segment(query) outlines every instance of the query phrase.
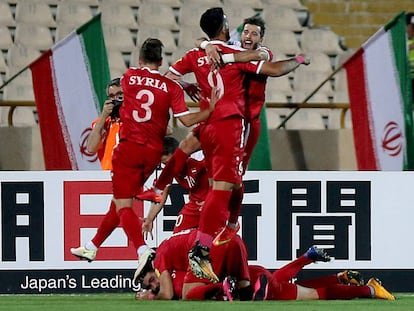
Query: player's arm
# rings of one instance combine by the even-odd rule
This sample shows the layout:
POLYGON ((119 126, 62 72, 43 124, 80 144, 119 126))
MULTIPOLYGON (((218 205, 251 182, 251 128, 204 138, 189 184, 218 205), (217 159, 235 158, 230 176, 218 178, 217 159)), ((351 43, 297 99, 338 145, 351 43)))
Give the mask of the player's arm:
POLYGON ((306 65, 310 64, 310 60, 305 55, 300 54, 294 57, 284 60, 273 62, 264 62, 261 67, 259 73, 273 77, 281 76, 291 72, 301 65, 306 65))
POLYGON ((210 114, 214 109, 215 106, 217 102, 221 97, 222 95, 221 90, 216 87, 212 87, 211 97, 209 101, 209 109, 207 109, 197 112, 191 113, 181 116, 177 118, 182 122, 182 124, 188 127, 206 120, 210 115, 210 114))
POLYGON ((170 274, 168 270, 164 270, 160 275, 159 278, 160 286, 160 290, 157 295, 155 295, 154 299, 159 300, 170 300, 172 299, 174 295, 173 282, 170 274))
POLYGON ((161 202, 157 204, 156 203, 152 203, 149 211, 147 215, 144 219, 142 226, 142 231, 144 235, 144 238, 147 239, 148 237, 148 233, 151 237, 152 240, 153 238, 152 232, 153 226, 153 222, 163 207, 164 207, 165 203, 170 191, 170 186, 167 186, 163 191, 162 195, 161 202))
POLYGON ((101 147, 102 143, 102 139, 105 123, 107 118, 111 113, 114 106, 114 105, 111 100, 107 100, 104 104, 102 112, 97 123, 96 123, 88 137, 87 142, 87 151, 91 153, 95 153, 101 147))

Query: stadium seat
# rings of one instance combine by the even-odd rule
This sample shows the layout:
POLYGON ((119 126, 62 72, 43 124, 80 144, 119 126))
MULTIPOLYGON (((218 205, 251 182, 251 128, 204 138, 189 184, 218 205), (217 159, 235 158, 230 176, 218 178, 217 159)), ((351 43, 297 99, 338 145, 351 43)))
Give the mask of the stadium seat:
POLYGON ((11 27, 16 25, 10 6, 7 1, 0 1, 0 13, 1 11, 0 18, 0 25, 4 26, 8 26, 11 27))
MULTIPOLYGON (((223 0, 223 7, 226 8, 225 11, 226 14, 229 14, 230 10, 246 7, 257 10, 261 10, 262 9, 264 5, 262 1, 258 0, 223 0)), ((242 18, 243 18, 243 15, 238 16, 242 18)))
MULTIPOLYGON (((4 100, 25 101, 34 101, 34 97, 33 88, 31 85, 22 85, 12 82, 4 88, 4 92, 3 96, 4 100)), ((13 126, 32 126, 37 125, 34 116, 34 107, 17 107, 13 114, 13 126)), ((7 114, 2 113, 2 117, 1 124, 7 124, 7 114)))
POLYGON ((287 97, 291 97, 293 92, 290 80, 288 76, 280 76, 282 77, 273 78, 269 78, 267 79, 266 90, 266 101, 269 102, 277 102, 276 98, 279 94, 283 96, 284 96, 284 98, 283 102, 287 102, 287 97))
MULTIPOLYGON (((322 52, 308 52, 310 53, 305 52, 305 54, 309 57, 310 57, 311 62, 306 68, 307 71, 317 71, 325 73, 327 76, 331 74, 333 72, 333 68, 331 62, 330 57, 326 54, 322 52)), ((303 67, 301 67, 301 69, 306 69, 303 67)))
POLYGON ((9 29, 6 25, 0 25, 0 50, 7 50, 13 43, 13 41, 11 33, 9 29))
MULTIPOLYGON (((224 4, 220 1, 222 0, 203 0, 202 3, 197 3, 195 6, 202 6, 202 7, 206 6, 207 8, 216 7, 222 7, 223 5, 224 4)), ((187 6, 194 6, 194 5, 194 0, 181 0, 181 1, 183 4, 181 8, 181 9, 187 6)), ((198 15, 198 16, 202 16, 200 15, 202 14, 198 15)), ((194 15, 197 16, 196 14, 194 15)))
POLYGON ((64 1, 59 4, 57 8, 56 17, 56 21, 58 28, 60 24, 70 24, 77 25, 77 28, 83 24, 88 21, 92 18, 92 10, 88 5, 83 3, 69 2, 64 1))
POLYGON ((49 49, 53 45, 53 41, 51 33, 48 27, 41 25, 30 24, 22 23, 18 23, 15 33, 15 43, 24 45, 29 46, 42 51, 49 49))
POLYGON ((308 52, 321 52, 331 55, 335 56, 343 52, 339 44, 339 37, 335 33, 330 30, 326 29, 311 29, 307 28, 302 32, 300 40, 302 50, 308 52))
POLYGON ((178 31, 179 27, 176 21, 175 15, 172 8, 166 5, 161 5, 158 3, 147 2, 149 3, 143 3, 139 6, 138 15, 138 22, 139 26, 142 25, 152 25, 157 27, 166 28, 172 30, 178 31))
POLYGON ((334 79, 334 88, 335 92, 348 92, 347 74, 345 70, 346 69, 343 69, 341 70, 335 74, 334 79))
POLYGON ((303 28, 300 23, 297 15, 293 9, 285 7, 279 7, 276 9, 264 8, 262 14, 264 19, 266 23, 267 30, 277 29, 278 30, 285 29, 293 31, 299 33, 303 31, 303 28))
MULTIPOLYGON (((293 84, 294 88, 294 92, 298 92, 296 91, 307 93, 313 92, 329 75, 319 71, 305 70, 308 69, 304 67, 300 67, 294 71, 294 75, 293 84)), ((333 93, 332 87, 330 81, 327 81, 318 91, 318 93, 322 93, 332 97, 333 93)))
MULTIPOLYGON (((132 8, 139 7, 140 3, 141 5, 141 0, 117 0, 116 3, 129 5, 132 8)), ((101 4, 108 3, 114 3, 114 0, 100 0, 101 4)))
POLYGON ((205 37, 207 36, 205 35, 199 27, 189 26, 182 26, 178 35, 178 47, 183 50, 188 50, 194 48, 195 48, 195 42, 198 38, 205 37))
POLYGON ((275 1, 271 0, 263 0, 263 8, 265 8, 271 6, 279 6, 288 7, 293 9, 300 10, 307 9, 306 6, 302 5, 301 1, 299 0, 279 0, 275 1))
POLYGON ((7 72, 8 68, 7 64, 6 63, 2 53, 0 53, 0 77, 7 72))
MULTIPOLYGON (((85 4, 91 7, 98 7, 100 5, 100 1, 98 0, 60 0, 60 2, 69 2, 76 3, 85 4)), ((118 1, 120 0, 116 0, 118 1)))
POLYGON ((119 50, 114 50, 108 49, 107 52, 108 58, 108 62, 111 69, 115 70, 117 69, 122 72, 126 70, 127 68, 125 60, 122 54, 119 50))
POLYGON ((134 15, 132 10, 130 6, 126 4, 120 4, 113 2, 107 2, 100 5, 99 10, 102 14, 102 24, 113 25, 117 25, 129 28, 130 29, 137 29, 137 23, 134 15))
MULTIPOLYGON (((29 70, 24 70, 24 71, 20 73, 15 77, 13 79, 10 83, 13 83, 21 85, 32 86, 32 78, 31 71, 29 70)), ((17 66, 10 66, 6 69, 8 70, 5 72, 5 77, 4 81, 8 81, 10 79, 21 70, 22 70, 22 68, 17 66)))
POLYGON ((321 130, 326 129, 326 127, 321 114, 320 115, 319 109, 302 108, 297 111, 285 124, 285 129, 290 130, 321 130))
POLYGON ((103 32, 107 49, 116 49, 122 52, 131 52, 137 48, 133 40, 131 32, 128 28, 114 25, 103 25, 103 32))
POLYGON ((293 56, 301 52, 295 33, 290 30, 281 30, 267 29, 264 36, 264 45, 271 49, 273 53, 274 52, 282 53, 284 54, 293 56))
POLYGON ((52 13, 48 4, 44 2, 34 1, 19 1, 16 7, 16 11, 15 20, 17 24, 21 23, 32 24, 40 25, 50 27, 55 27, 56 25, 55 21, 53 18, 52 13))
POLYGON ((199 29, 200 28, 199 23, 201 15, 209 8, 212 7, 207 4, 203 2, 202 4, 195 4, 194 1, 188 1, 188 3, 184 5, 180 8, 179 14, 179 18, 180 30, 181 32, 182 27, 184 27, 191 26, 199 29))
POLYGON ((13 44, 8 50, 6 58, 6 61, 9 67, 12 66, 19 67, 17 68, 22 68, 30 64, 35 60, 41 55, 40 51, 32 47, 25 46, 20 44, 13 44))
POLYGON ((171 8, 180 8, 182 4, 180 1, 181 0, 141 0, 142 5, 143 4, 152 3, 165 6, 169 6, 171 8))
POLYGON ((257 12, 251 7, 243 6, 224 6, 223 9, 228 19, 229 25, 230 25, 230 29, 234 29, 241 25, 242 24, 244 19, 250 17, 254 16, 257 12))
POLYGON ((63 23, 59 23, 55 34, 55 42, 57 42, 61 40, 65 37, 71 32, 75 29, 76 29, 81 25, 69 24, 63 23))
POLYGON ((177 48, 172 31, 166 28, 158 28, 151 25, 140 25, 138 31, 137 47, 139 48, 145 40, 149 37, 156 38, 160 39, 163 43, 164 47, 164 52, 170 53, 174 52, 177 48))

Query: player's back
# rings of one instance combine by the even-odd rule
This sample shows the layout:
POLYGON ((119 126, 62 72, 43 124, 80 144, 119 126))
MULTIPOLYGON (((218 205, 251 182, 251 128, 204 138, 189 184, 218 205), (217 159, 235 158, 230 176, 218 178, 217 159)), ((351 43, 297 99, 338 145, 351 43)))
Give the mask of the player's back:
MULTIPOLYGON (((185 53, 187 54, 170 67, 171 72, 178 75, 182 75, 193 72, 202 91, 202 96, 209 98, 213 86, 217 86, 221 90, 223 97, 217 103, 214 110, 211 115, 209 120, 220 119, 234 115, 244 116, 245 110, 245 104, 243 80, 245 76, 245 72, 256 72, 258 67, 258 63, 234 63, 228 64, 218 70, 211 71, 211 65, 204 50, 198 49, 193 49, 185 53)), ((243 50, 238 47, 232 45, 228 45, 221 41, 211 41, 212 44, 218 45, 224 54, 233 53, 237 53, 243 50)))
POLYGON ((180 114, 189 110, 185 104, 183 90, 177 83, 161 75, 158 71, 149 69, 147 66, 140 68, 129 68, 124 75, 121 82, 124 93, 124 102, 120 110, 121 117, 123 124, 121 130, 120 139, 127 139, 140 144, 144 144, 151 148, 163 150, 163 141, 170 116, 169 109, 172 108, 174 114, 180 114))

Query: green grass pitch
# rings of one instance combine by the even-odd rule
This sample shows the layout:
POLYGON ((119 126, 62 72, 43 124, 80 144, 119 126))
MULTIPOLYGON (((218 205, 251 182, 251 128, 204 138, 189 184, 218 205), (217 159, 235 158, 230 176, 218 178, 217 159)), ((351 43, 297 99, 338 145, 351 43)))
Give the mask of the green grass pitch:
POLYGON ((0 310, 10 311, 17 310, 21 310, 44 311, 48 310, 71 311, 86 310, 91 311, 117 311, 132 310, 141 311, 145 310, 158 311, 183 311, 187 310, 198 311, 212 310, 217 311, 232 311, 255 310, 259 307, 261 311, 282 311, 286 310, 291 311, 353 311, 362 310, 366 311, 399 310, 414 310, 414 293, 396 293, 397 301, 388 301, 373 299, 340 300, 330 301, 273 301, 249 302, 183 301, 135 301, 133 294, 82 294, 64 295, 60 294, 48 295, 0 295, 0 310))

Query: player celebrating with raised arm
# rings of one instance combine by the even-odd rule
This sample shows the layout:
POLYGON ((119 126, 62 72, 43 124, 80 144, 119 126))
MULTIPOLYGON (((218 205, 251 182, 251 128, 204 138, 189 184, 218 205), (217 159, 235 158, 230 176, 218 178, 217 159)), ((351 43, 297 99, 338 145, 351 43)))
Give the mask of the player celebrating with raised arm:
MULTIPOLYGON (((179 77, 187 73, 194 72, 201 90, 202 97, 207 97, 212 87, 217 86, 221 89, 222 97, 217 103, 215 108, 210 117, 201 128, 200 135, 200 142, 206 157, 208 171, 212 179, 212 187, 207 196, 200 219, 199 232, 196 243, 189 254, 190 263, 195 274, 217 282, 217 277, 212 270, 209 255, 209 250, 218 231, 226 225, 232 195, 239 197, 239 190, 242 180, 246 122, 245 117, 246 107, 243 82, 245 72, 275 76, 284 75, 298 67, 304 59, 294 58, 277 62, 263 62, 233 63, 211 72, 211 64, 204 50, 193 49, 171 66, 169 76, 179 77)), ((200 26, 210 39, 212 44, 218 45, 224 54, 226 61, 237 60, 237 54, 243 49, 225 44, 229 37, 229 29, 226 17, 221 8, 213 8, 207 10, 200 19, 200 26)), ((262 57, 260 52, 256 52, 257 57, 262 57)), ((202 101, 199 107, 203 107, 202 101)))

